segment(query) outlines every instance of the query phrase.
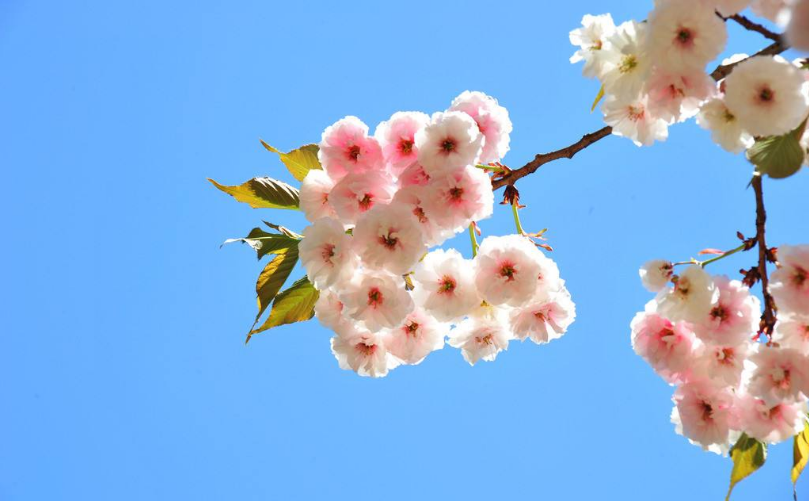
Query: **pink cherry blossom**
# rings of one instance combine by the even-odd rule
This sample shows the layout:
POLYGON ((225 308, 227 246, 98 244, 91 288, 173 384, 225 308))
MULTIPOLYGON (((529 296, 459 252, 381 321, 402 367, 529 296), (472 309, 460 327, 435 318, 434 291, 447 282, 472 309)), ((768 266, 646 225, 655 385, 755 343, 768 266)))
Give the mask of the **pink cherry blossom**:
POLYGON ((360 215, 375 206, 387 204, 392 200, 395 190, 395 186, 387 175, 377 172, 368 172, 366 173, 353 173, 346 176, 336 184, 330 195, 330 201, 341 221, 346 224, 354 224, 360 215))
POLYGON ((580 48, 569 60, 574 64, 580 61, 584 61, 583 76, 591 78, 601 76, 603 71, 603 54, 609 46, 608 39, 615 32, 616 28, 613 19, 609 13, 597 16, 585 15, 582 20, 582 27, 570 32, 569 37, 571 44, 580 48))
POLYGON ((483 148, 479 160, 482 164, 501 160, 509 150, 510 134, 513 128, 507 109, 498 104, 497 100, 481 92, 466 91, 454 99, 449 110, 464 112, 473 118, 477 124, 480 132, 484 137, 483 148))
POLYGON ((672 277, 674 268, 670 261, 662 260, 653 260, 646 262, 639 271, 640 277, 644 287, 651 292, 659 292, 664 289, 672 277))
POLYGON ((760 398, 771 404, 800 401, 806 398, 809 393, 809 358, 795 349, 770 347, 758 345, 756 352, 749 357, 755 367, 751 374, 748 388, 751 395, 760 398))
POLYGON ((414 296, 417 303, 438 320, 447 322, 456 320, 470 313, 481 301, 474 282, 473 263, 463 258, 457 250, 452 249, 446 250, 438 249, 428 253, 415 269, 413 277, 415 285, 414 296))
POLYGON ((389 120, 379 124, 374 135, 381 146, 384 157, 389 166, 390 173, 396 176, 417 161, 418 148, 415 144, 415 134, 430 122, 430 118, 427 114, 420 112, 396 112, 389 120))
POLYGON ((431 178, 425 171, 421 164, 415 163, 411 165, 400 174, 398 178, 398 182, 401 188, 403 188, 414 185, 423 186, 428 184, 431 178))
POLYGON ((679 122, 695 116, 699 112, 701 104, 716 93, 715 81, 701 69, 695 70, 691 69, 678 72, 670 72, 658 68, 653 71, 647 84, 648 100, 648 107, 652 114, 670 122, 679 122))
POLYGON ((432 178, 428 186, 423 205, 428 217, 440 227, 455 232, 462 231, 473 221, 478 221, 490 217, 493 211, 493 203, 494 197, 490 179, 484 172, 472 166, 468 166, 449 170, 432 178))
POLYGON ((675 425, 677 433, 683 435, 696 445, 700 445, 703 449, 725 455, 735 441, 739 434, 733 430, 738 420, 734 406, 734 395, 726 388, 718 386, 706 381, 695 381, 684 384, 677 389, 673 398, 675 405, 670 418, 675 425))
POLYGON ((748 341, 757 331, 761 313, 760 301, 755 296, 751 295, 749 289, 740 282, 722 276, 714 277, 714 283, 719 293, 717 301, 711 308, 708 314, 694 323, 694 333, 704 342, 727 346, 735 346, 748 341))
POLYGON ((449 332, 449 326, 439 322, 422 310, 417 308, 407 316, 402 325, 390 331, 387 336, 387 346, 391 354, 407 364, 414 365, 419 364, 430 352, 443 348, 445 335, 449 332))
POLYGON ((469 364, 474 366, 479 360, 494 361, 498 353, 508 348, 508 343, 511 337, 508 327, 501 315, 494 319, 483 317, 482 318, 472 317, 466 319, 450 332, 449 343, 452 347, 461 348, 463 357, 469 364))
POLYGON ((314 306, 315 316, 323 326, 334 331, 338 331, 345 330, 351 325, 343 314, 343 305, 336 293, 328 290, 321 290, 317 301, 314 306))
POLYGON ((809 245, 800 245, 796 246, 784 245, 778 248, 777 254, 779 267, 771 276, 769 289, 779 308, 779 312, 809 315, 809 245))
POLYGON ((793 348, 805 355, 809 355, 809 316, 792 315, 780 314, 775 329, 773 336, 773 341, 785 348, 793 348))
POLYGON ((299 194, 300 202, 300 206, 307 220, 313 222, 321 218, 337 218, 336 212, 329 201, 329 196, 334 186, 334 182, 325 171, 318 169, 312 169, 306 176, 302 182, 299 194))
POLYGON ((805 402, 786 403, 781 402, 770 405, 761 399, 748 395, 744 395, 737 398, 736 405, 739 415, 740 427, 748 436, 767 443, 779 443, 790 439, 802 431, 806 420, 807 407, 805 402))
POLYGON ((516 338, 522 340, 529 338, 537 344, 547 343, 562 336, 573 322, 576 316, 576 310, 569 293, 565 288, 538 301, 532 301, 528 305, 512 309, 510 314, 511 328, 516 338))
POLYGON ((635 352, 650 364, 655 371, 664 379, 670 383, 677 383, 686 379, 690 368, 695 358, 694 350, 695 338, 688 324, 684 322, 674 323, 651 310, 636 315, 631 324, 632 336, 632 346, 635 352))
POLYGON ((361 376, 366 376, 376 378, 386 376, 389 371, 399 365, 399 361, 388 352, 383 334, 369 332, 361 329, 350 328, 341 332, 331 339, 332 352, 338 361, 340 368, 354 371, 361 376))
POLYGON ((484 300, 493 305, 508 304, 514 306, 521 306, 534 296, 542 269, 540 263, 547 259, 528 238, 520 235, 510 235, 508 236, 489 236, 481 244, 475 259, 475 283, 479 293, 484 300))
POLYGON ((741 383, 744 366, 748 352, 748 343, 733 346, 702 345, 696 350, 690 377, 707 380, 717 385, 737 388, 741 383))
POLYGON ((365 266, 375 269, 385 270, 394 274, 401 275, 409 272, 415 264, 426 252, 427 248, 424 243, 419 222, 406 205, 400 204, 376 206, 360 216, 353 231, 355 248, 365 266))
POLYGON ((654 9, 648 16, 649 32, 647 48, 650 57, 661 68, 668 71, 679 72, 686 70, 701 70, 724 50, 727 40, 727 30, 724 23, 715 13, 715 6, 705 0, 658 0, 654 9))
POLYGON ((414 304, 410 295, 405 289, 402 277, 382 272, 374 272, 366 271, 356 275, 339 290, 339 299, 344 305, 344 314, 355 321, 363 322, 366 328, 372 332, 377 332, 385 328, 394 328, 400 325, 408 314, 414 310, 414 304))
POLYGON ((392 204, 398 204, 406 207, 417 221, 423 237, 426 244, 430 246, 440 245, 447 239, 453 236, 453 232, 449 229, 441 227, 427 214, 424 201, 429 197, 426 186, 412 185, 400 189, 396 192, 392 204))
POLYGON ((346 234, 342 224, 335 220, 323 217, 303 230, 303 237, 298 246, 301 262, 306 270, 309 280, 319 289, 326 289, 338 282, 344 281, 351 277, 357 265, 357 259, 353 249, 351 237, 346 234))
POLYGON ((384 166, 382 152, 379 143, 372 137, 368 137, 368 126, 356 117, 349 116, 342 119, 326 129, 323 134, 318 155, 322 166, 332 179, 339 180, 349 173, 382 170, 384 166))
POLYGON ((718 298, 719 293, 713 280, 699 265, 692 265, 676 278, 675 287, 665 289, 659 293, 656 299, 659 313, 673 321, 699 322, 709 315, 718 298))
POLYGON ((432 116, 430 124, 418 132, 415 137, 418 151, 418 161, 427 173, 432 176, 444 170, 457 168, 476 163, 482 149, 484 137, 480 134, 478 126, 472 118, 465 113, 452 111, 441 113, 436 113, 432 116))
POLYGON ((656 141, 665 141, 668 136, 668 122, 652 113, 648 108, 648 96, 644 95, 625 100, 609 95, 602 106, 605 122, 613 128, 612 134, 630 139, 638 146, 650 146, 656 141))
POLYGON ((786 33, 787 38, 791 46, 798 50, 809 52, 809 0, 795 0, 792 8, 790 21, 786 33))

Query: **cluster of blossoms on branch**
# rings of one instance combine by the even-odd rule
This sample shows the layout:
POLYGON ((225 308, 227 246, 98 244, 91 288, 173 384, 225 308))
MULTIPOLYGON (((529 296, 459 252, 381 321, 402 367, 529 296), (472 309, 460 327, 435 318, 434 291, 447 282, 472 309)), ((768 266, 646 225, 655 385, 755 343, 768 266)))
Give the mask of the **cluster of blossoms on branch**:
MULTIPOLYGON (((657 0, 645 22, 628 21, 616 27, 610 14, 583 17, 583 27, 571 32, 570 41, 579 48, 570 62, 584 61, 583 75, 601 80, 605 99, 602 109, 606 123, 612 127, 613 134, 629 138, 639 146, 647 146, 667 138, 669 126, 695 117, 699 125, 711 131, 714 141, 729 152, 738 153, 753 146, 755 137, 780 136, 798 129, 809 113, 809 75, 806 60, 789 62, 779 56, 764 55, 752 57, 738 55, 723 61, 723 65, 734 65, 729 76, 706 73, 706 66, 724 51, 728 36, 723 17, 735 15, 752 4, 754 11, 769 18, 789 25, 794 43, 809 45, 809 28, 801 29, 809 23, 809 1, 757 0, 657 0)), ((803 137, 804 157, 809 146, 809 134, 803 137)))
POLYGON ((491 181, 482 164, 497 162, 507 153, 512 126, 507 110, 486 94, 466 91, 455 99, 448 110, 430 115, 418 112, 398 112, 371 132, 357 117, 346 117, 326 129, 318 150, 323 170, 310 170, 300 188, 300 205, 311 225, 304 229, 299 247, 301 260, 309 279, 320 292, 314 313, 321 323, 335 332, 331 348, 341 367, 365 376, 381 377, 400 364, 419 364, 430 352, 442 348, 448 335, 450 345, 461 349, 465 359, 473 365, 480 359, 491 361, 515 339, 545 343, 562 335, 575 318, 575 309, 556 265, 526 235, 490 236, 477 248, 475 223, 492 215, 494 199, 491 181), (472 237, 474 259, 465 259, 456 249, 429 250, 468 228, 472 237))
POLYGON ((644 287, 658 294, 631 323, 633 349, 668 383, 677 386, 673 399, 675 404, 671 417, 677 432, 705 449, 724 454, 743 434, 766 443, 779 443, 803 431, 809 395, 809 246, 784 246, 778 249, 778 268, 771 276, 769 291, 779 305, 778 318, 772 335, 768 336, 761 325, 761 303, 748 289, 751 277, 742 282, 708 274, 701 264, 693 264, 676 276, 674 263, 662 260, 649 261, 640 271, 644 287))

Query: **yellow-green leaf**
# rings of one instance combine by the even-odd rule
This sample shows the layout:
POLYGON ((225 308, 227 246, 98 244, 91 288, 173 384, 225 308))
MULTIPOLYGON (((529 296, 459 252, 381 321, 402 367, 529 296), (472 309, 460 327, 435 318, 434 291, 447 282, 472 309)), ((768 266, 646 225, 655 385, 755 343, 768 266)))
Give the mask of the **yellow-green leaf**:
POLYGON ((240 185, 232 186, 224 186, 211 179, 207 179, 220 190, 234 197, 237 201, 249 204, 253 208, 299 209, 299 194, 297 189, 285 183, 266 177, 252 179, 240 185))
POLYGON ((758 139, 754 145, 747 151, 747 157, 756 167, 756 171, 777 179, 789 177, 801 169, 806 153, 800 143, 807 122, 803 122, 796 130, 781 136, 775 136, 758 139))
POLYGON ((281 160, 289 171, 298 181, 302 181, 310 170, 317 169, 323 169, 318 159, 319 148, 317 144, 308 144, 287 153, 282 152, 260 139, 262 145, 269 151, 278 154, 281 160))
POLYGON ((305 276, 282 292, 275 299, 269 316, 262 326, 249 332, 246 342, 255 334, 283 325, 309 320, 314 316, 314 306, 319 296, 318 292, 305 276))
POLYGON ((269 306, 276 297, 281 288, 286 281, 298 260, 298 251, 297 240, 294 245, 284 250, 277 250, 274 257, 261 272, 256 283, 256 288, 257 300, 259 311, 253 324, 252 329, 269 306))
POLYGON ((793 452, 794 460, 793 466, 791 474, 793 485, 797 483, 799 477, 809 462, 809 421, 807 421, 803 431, 794 437, 794 448, 793 452))
POLYGON ((605 89, 604 85, 602 85, 592 105, 591 109, 591 113, 595 110, 601 100, 604 98, 605 94, 605 89))
POLYGON ((767 448, 765 444, 744 434, 742 435, 730 451, 730 455, 733 461, 733 468, 731 473, 730 486, 726 497, 726 501, 730 499, 732 491, 736 484, 758 470, 766 462, 767 448))
POLYGON ((253 248, 257 253, 258 260, 269 254, 276 254, 280 251, 284 251, 298 244, 298 240, 285 233, 281 234, 268 233, 260 228, 255 228, 249 232, 248 237, 228 239, 221 245, 225 245, 236 242, 241 242, 246 244, 253 248))

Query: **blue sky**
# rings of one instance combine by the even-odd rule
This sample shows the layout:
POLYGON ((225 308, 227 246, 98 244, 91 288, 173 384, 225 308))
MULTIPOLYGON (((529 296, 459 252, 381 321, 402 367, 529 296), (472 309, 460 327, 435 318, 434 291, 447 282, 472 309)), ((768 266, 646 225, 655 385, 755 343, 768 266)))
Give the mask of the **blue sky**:
MULTIPOLYGON (((753 234, 753 192, 745 188, 752 168, 741 158, 724 153, 693 123, 675 127, 668 142, 643 150, 620 138, 608 138, 571 161, 554 162, 520 183, 527 229, 549 228, 550 243, 578 307, 579 318, 566 337, 549 345, 515 344, 494 363, 468 367, 457 350, 438 351, 417 368, 399 368, 384 380, 367 380, 339 369, 329 350, 329 333, 314 322, 282 328, 242 344, 255 309, 253 286, 261 266, 246 246, 218 247, 225 238, 244 235, 263 218, 301 230, 305 220, 297 213, 255 211, 212 189, 205 177, 233 184, 261 174, 292 181, 279 162, 259 145, 259 137, 284 150, 318 140, 322 129, 349 113, 373 125, 398 110, 440 111, 463 89, 481 90, 495 96, 510 110, 515 129, 506 163, 519 167, 538 152, 556 149, 601 126, 600 117, 588 111, 598 86, 569 64, 568 34, 585 14, 611 10, 616 20, 643 19, 652 2, 407 2, 48 2, 5 0, 0 4, 0 157, 6 194, 0 200, 5 233, 0 354, 0 500, 318 499, 722 499, 731 462, 690 445, 669 424, 672 392, 630 348, 628 324, 650 297, 638 283, 637 268, 649 258, 687 259, 704 247, 735 247, 735 231, 753 234)), ((801 207, 809 185, 804 171, 790 180, 765 183, 771 243, 806 243, 809 225, 801 207)), ((739 485, 734 499, 791 499, 791 443, 773 447, 766 468, 739 485)), ((489 235, 513 231, 508 209, 498 205, 495 217, 481 225, 489 235)), ((733 51, 757 51, 766 41, 732 27, 733 51)), ((713 271, 731 274, 754 263, 752 254, 723 260, 713 271)), ((455 245, 469 255, 468 242, 460 238, 455 245)), ((809 497, 809 479, 798 484, 809 497)))

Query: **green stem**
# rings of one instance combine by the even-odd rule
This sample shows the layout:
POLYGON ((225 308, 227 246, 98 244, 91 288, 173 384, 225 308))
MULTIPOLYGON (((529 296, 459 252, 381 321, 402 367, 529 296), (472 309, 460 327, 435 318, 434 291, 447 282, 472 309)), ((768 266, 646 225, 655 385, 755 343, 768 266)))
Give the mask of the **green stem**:
POLYGON ((469 231, 472 249, 473 257, 476 257, 478 252, 478 243, 476 237, 475 228, 475 224, 476 223, 472 222, 469 227, 469 231))
POLYGON ((500 167, 488 165, 478 164, 474 166, 479 169, 496 172, 503 172, 503 169, 500 167))
POLYGON ((512 203, 511 205, 512 207, 515 224, 517 232, 521 235, 525 234, 525 233, 521 224, 521 223, 518 211, 517 203, 512 203))
POLYGON ((725 258, 736 253, 744 250, 747 245, 743 244, 738 247, 715 257, 707 260, 700 263, 700 266, 704 267, 707 265, 725 258))

